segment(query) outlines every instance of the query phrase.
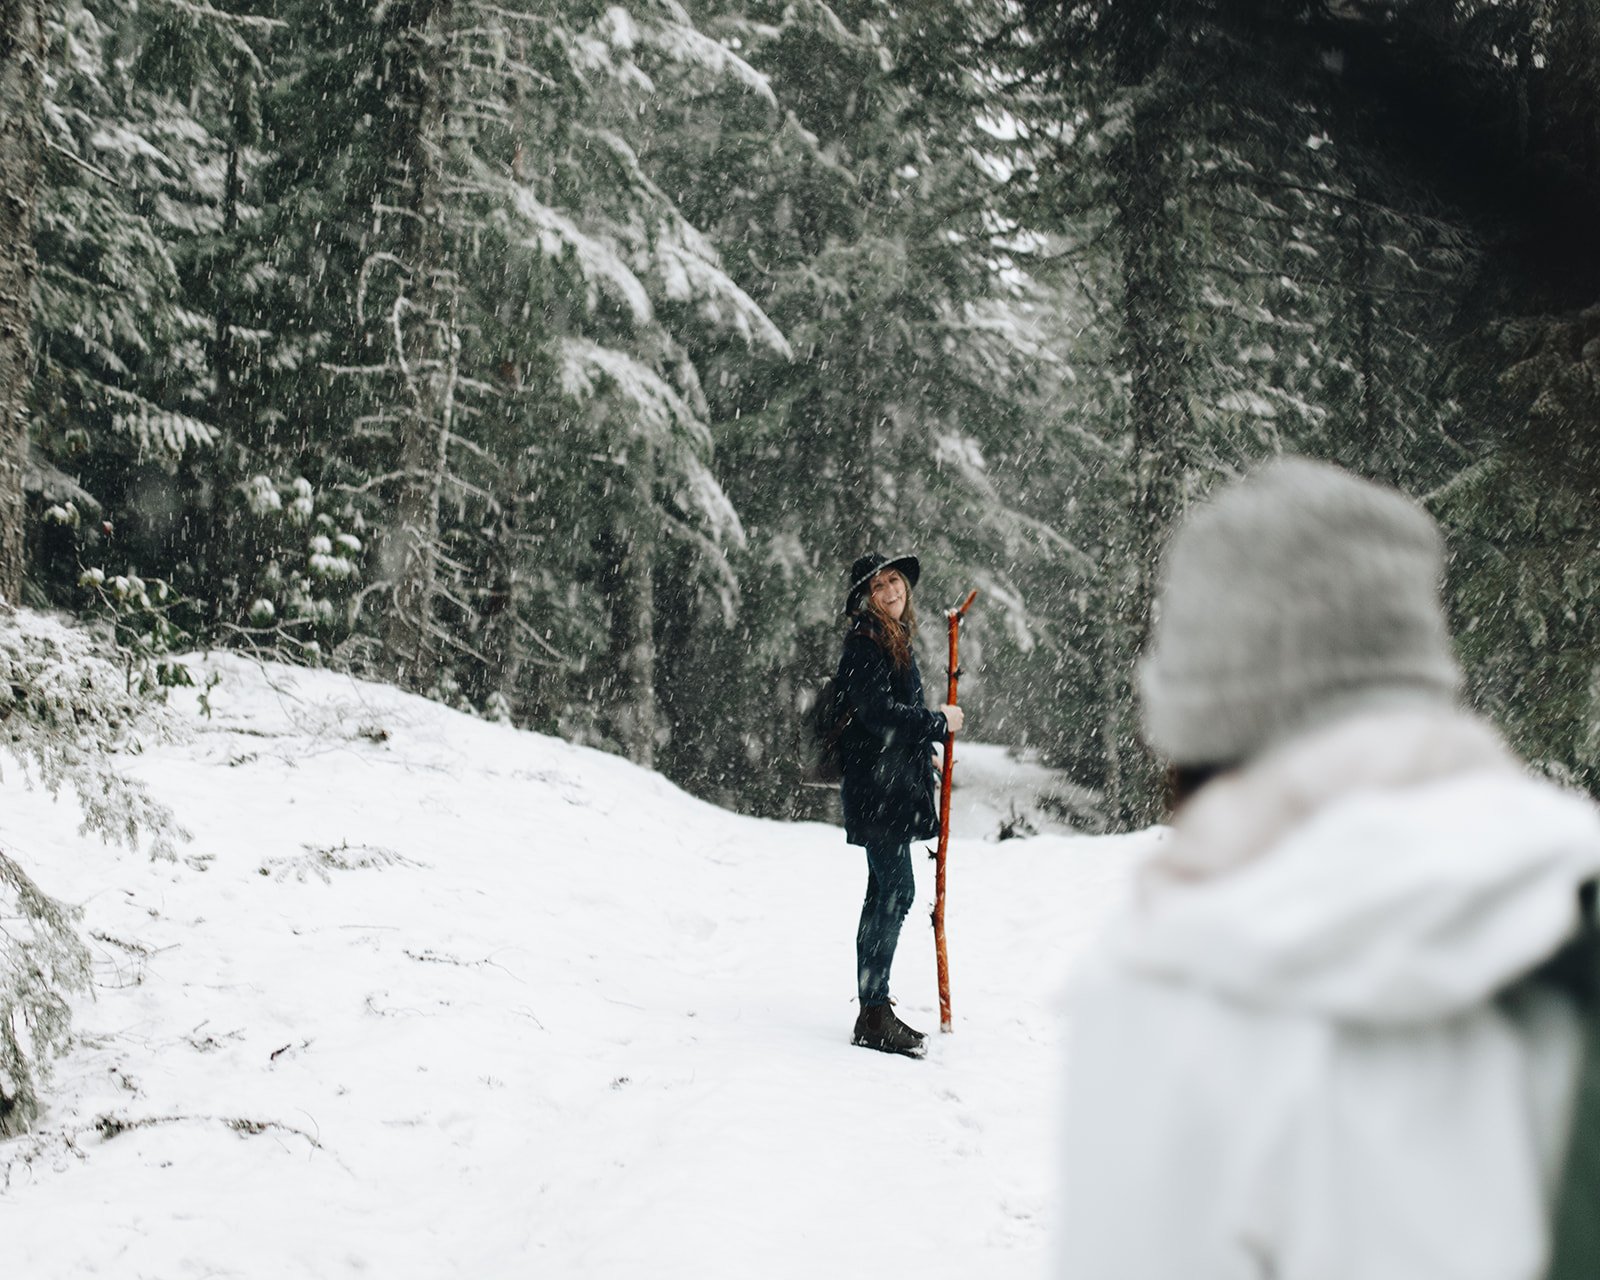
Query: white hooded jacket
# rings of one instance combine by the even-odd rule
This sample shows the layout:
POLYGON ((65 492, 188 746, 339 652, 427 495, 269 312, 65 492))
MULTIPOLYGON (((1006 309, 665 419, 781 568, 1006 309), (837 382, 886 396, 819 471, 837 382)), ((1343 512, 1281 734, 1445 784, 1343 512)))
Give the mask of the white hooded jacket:
POLYGON ((1210 782, 1181 812, 1161 852, 1142 870, 1134 900, 1077 980, 1070 1000, 1061 1277, 1084 1280, 1536 1280, 1541 1274, 1577 1064, 1577 1019, 1564 998, 1535 984, 1515 986, 1575 932, 1578 886, 1600 874, 1600 820, 1590 802, 1528 777, 1483 724, 1456 713, 1436 710, 1356 715, 1290 742, 1239 772, 1210 782))

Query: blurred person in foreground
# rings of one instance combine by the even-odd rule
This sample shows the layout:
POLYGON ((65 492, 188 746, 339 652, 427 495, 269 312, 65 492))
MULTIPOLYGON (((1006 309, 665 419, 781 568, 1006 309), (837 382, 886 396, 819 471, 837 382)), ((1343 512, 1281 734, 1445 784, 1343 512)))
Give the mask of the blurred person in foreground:
POLYGON ((1176 806, 1170 827, 1138 875, 1130 902, 1073 985, 1069 1033, 1061 1274, 1074 1280, 1537 1280, 1543 1273, 1582 1050, 1578 1005, 1550 975, 1583 927, 1580 895, 1600 871, 1600 820, 1591 802, 1530 776, 1489 725, 1456 705, 1459 678, 1439 596, 1443 545, 1431 519, 1408 499, 1326 465, 1291 458, 1268 465, 1191 513, 1172 538, 1139 677, 1146 741, 1172 767, 1176 806))

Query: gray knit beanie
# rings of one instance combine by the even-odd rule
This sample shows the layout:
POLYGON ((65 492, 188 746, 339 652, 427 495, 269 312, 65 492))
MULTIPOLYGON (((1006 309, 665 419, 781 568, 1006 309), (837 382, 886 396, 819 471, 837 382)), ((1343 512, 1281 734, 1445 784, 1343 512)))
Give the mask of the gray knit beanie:
POLYGON ((1460 682, 1440 598, 1443 544, 1433 520, 1408 498, 1326 464, 1291 457, 1265 465, 1183 519, 1164 558, 1149 643, 1138 668, 1145 736, 1152 749, 1175 765, 1230 765, 1246 761, 1271 742, 1354 703, 1389 695, 1451 701, 1460 682))

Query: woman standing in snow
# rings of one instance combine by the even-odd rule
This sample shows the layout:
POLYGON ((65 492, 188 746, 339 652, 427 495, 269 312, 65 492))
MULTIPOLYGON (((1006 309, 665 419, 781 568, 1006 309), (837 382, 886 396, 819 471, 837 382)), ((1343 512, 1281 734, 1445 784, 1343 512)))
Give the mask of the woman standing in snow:
POLYGON ((1185 520, 1171 542, 1139 683, 1146 736, 1189 794, 1137 879, 1133 898, 1074 985, 1065 1112, 1065 1195, 1060 1275, 1108 1280, 1311 1280, 1534 1280, 1542 1274, 1579 1053, 1575 1004, 1539 975, 1580 931, 1580 888, 1600 874, 1600 821, 1591 802, 1529 776, 1487 724, 1455 707, 1456 671, 1439 594, 1443 550, 1434 523, 1407 499, 1328 466, 1290 459, 1267 466, 1185 520))
POLYGON ((950 732, 962 729, 963 712, 952 704, 935 712, 927 709, 913 647, 917 627, 911 594, 921 572, 917 557, 868 554, 857 559, 851 569, 845 611, 849 621, 835 683, 850 709, 840 740, 843 812, 848 843, 866 847, 868 882, 857 935, 859 1013, 853 1032, 854 1045, 920 1058, 925 1052, 924 1037, 895 1017, 889 995, 889 976, 902 924, 916 894, 909 842, 938 834, 938 804, 930 750, 950 732))

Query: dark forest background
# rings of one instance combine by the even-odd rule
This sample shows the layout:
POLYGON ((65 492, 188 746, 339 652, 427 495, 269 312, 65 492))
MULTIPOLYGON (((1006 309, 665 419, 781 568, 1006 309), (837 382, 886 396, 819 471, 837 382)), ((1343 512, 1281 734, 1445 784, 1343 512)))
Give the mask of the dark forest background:
MULTIPOLYGON (((720 803, 780 816, 818 812, 818 792, 802 787, 801 706, 834 662, 846 565, 865 548, 920 553, 924 620, 979 587, 963 650, 973 737, 1036 748, 1103 798, 1099 822, 1141 824, 1160 802, 1154 764, 1139 749, 1129 680, 1164 531, 1215 480, 1286 449, 1330 459, 1413 493, 1444 522, 1452 553, 1450 593, 1472 696, 1544 770, 1600 795, 1600 453, 1600 4, 1593 0, 1101 0, 482 2, 478 0, 0 0, 0 596, 106 619, 149 681, 172 676, 161 655, 205 644, 344 666, 500 719, 621 752, 720 803)), ((934 624, 923 666, 942 668, 934 624)))

